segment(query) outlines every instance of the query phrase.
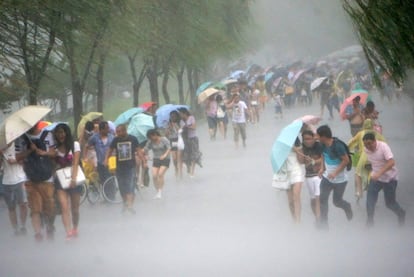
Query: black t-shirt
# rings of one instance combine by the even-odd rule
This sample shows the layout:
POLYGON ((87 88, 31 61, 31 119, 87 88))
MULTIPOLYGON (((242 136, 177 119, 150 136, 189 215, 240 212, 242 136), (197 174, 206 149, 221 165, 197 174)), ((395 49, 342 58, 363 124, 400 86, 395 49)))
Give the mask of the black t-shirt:
POLYGON ((124 169, 128 169, 135 166, 135 153, 138 146, 138 142, 137 138, 129 134, 126 138, 115 137, 110 146, 111 148, 116 150, 117 171, 121 171, 124 169))
MULTIPOLYGON (((323 148, 322 144, 318 141, 316 141, 313 146, 314 147, 306 147, 304 144, 302 147, 304 155, 309 156, 313 159, 320 159, 323 153, 323 148)), ((305 164, 306 173, 306 177, 310 177, 318 175, 318 173, 322 165, 323 164, 311 165, 312 164, 307 164, 306 166, 305 164)))

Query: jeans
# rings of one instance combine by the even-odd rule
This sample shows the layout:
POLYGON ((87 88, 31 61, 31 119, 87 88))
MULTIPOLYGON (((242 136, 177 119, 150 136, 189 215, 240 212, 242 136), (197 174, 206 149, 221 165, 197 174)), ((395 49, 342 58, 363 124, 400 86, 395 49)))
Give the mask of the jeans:
POLYGON ((118 181, 118 185, 120 192, 120 193, 123 197, 127 194, 135 194, 135 184, 134 179, 136 171, 135 172, 135 167, 131 167, 133 168, 128 168, 121 170, 117 170, 116 174, 118 181))
POLYGON ((348 182, 338 183, 332 183, 327 179, 323 176, 320 186, 320 223, 323 225, 327 225, 328 221, 328 202, 331 191, 333 190, 333 203, 335 206, 344 210, 349 220, 350 213, 352 213, 351 206, 347 201, 343 200, 343 196, 347 183, 348 182))
POLYGON ((396 201, 396 194, 397 180, 392 180, 389 182, 383 182, 371 180, 368 187, 367 194, 367 201, 366 205, 367 209, 367 222, 372 224, 375 211, 375 206, 378 199, 378 195, 381 189, 383 189, 386 207, 393 211, 396 215, 400 217, 404 212, 404 211, 396 201))

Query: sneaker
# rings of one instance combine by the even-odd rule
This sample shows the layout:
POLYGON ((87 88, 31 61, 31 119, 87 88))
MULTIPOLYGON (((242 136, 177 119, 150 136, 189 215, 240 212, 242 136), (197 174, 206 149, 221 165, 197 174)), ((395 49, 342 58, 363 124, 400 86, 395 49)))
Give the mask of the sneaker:
POLYGON ((162 199, 162 195, 161 192, 158 192, 154 197, 154 199, 162 199))
POLYGON ((405 224, 405 219, 406 213, 403 209, 399 214, 398 219, 399 226, 404 226, 405 224))
POLYGON ((353 217, 353 213, 351 208, 350 208, 346 210, 345 209, 346 216, 348 221, 351 221, 353 217))
POLYGON ((37 233, 36 232, 35 237, 36 242, 40 242, 43 241, 43 235, 41 233, 37 233))

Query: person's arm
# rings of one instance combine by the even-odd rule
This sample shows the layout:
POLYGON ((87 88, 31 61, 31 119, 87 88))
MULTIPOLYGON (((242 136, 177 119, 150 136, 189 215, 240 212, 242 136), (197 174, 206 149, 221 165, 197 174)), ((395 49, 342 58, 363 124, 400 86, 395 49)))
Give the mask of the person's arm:
POLYGON ((345 169, 349 161, 349 158, 346 152, 345 154, 340 157, 341 161, 341 162, 334 172, 329 174, 328 177, 328 179, 335 179, 338 175, 341 172, 345 169))
POLYGON ((72 171, 70 187, 75 187, 78 174, 78 168, 80 161, 81 152, 80 151, 80 146, 78 143, 78 145, 74 147, 74 150, 72 164, 72 171))
POLYGON ((171 147, 169 141, 167 139, 163 139, 163 143, 167 149, 166 150, 160 157, 160 160, 165 160, 163 159, 167 158, 171 151, 171 147))
POLYGON ((388 160, 387 161, 383 167, 377 172, 372 172, 371 175, 371 179, 375 181, 377 180, 388 171, 395 165, 395 160, 392 158, 388 160))

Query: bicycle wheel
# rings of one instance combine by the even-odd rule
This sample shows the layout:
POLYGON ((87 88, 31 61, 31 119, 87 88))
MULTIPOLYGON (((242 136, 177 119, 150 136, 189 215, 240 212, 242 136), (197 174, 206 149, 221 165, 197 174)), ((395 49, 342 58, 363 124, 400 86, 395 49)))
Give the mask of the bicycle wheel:
POLYGON ((86 184, 84 183, 80 185, 80 204, 82 204, 85 200, 86 199, 88 194, 88 190, 86 184))
POLYGON ((103 195, 105 199, 106 200, 111 203, 120 203, 123 201, 119 190, 118 183, 116 176, 112 176, 105 180, 103 184, 103 195))
POLYGON ((100 185, 98 184, 90 182, 88 186, 88 191, 87 196, 89 203, 93 205, 97 203, 100 197, 100 192, 98 186, 100 185))

